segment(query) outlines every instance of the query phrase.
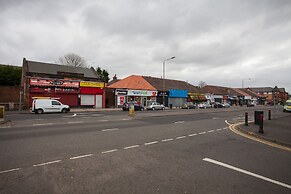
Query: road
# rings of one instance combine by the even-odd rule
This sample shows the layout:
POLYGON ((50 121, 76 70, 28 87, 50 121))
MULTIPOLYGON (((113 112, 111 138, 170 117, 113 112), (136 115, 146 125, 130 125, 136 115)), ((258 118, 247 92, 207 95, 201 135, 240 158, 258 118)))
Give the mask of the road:
MULTIPOLYGON (((252 119, 255 108, 233 108, 227 109, 150 111, 136 112, 135 117, 130 117, 127 112, 120 111, 110 112, 86 112, 80 113, 36 115, 32 114, 18 114, 6 115, 12 122, 12 126, 0 128, 0 193, 290 193, 291 186, 291 156, 290 152, 259 143, 237 135, 230 131, 227 123, 235 123, 244 120, 244 112, 248 111, 252 119)), ((273 116, 280 116, 282 111, 280 108, 273 108, 273 116)), ((271 107, 258 107, 262 110, 267 110, 271 107)))

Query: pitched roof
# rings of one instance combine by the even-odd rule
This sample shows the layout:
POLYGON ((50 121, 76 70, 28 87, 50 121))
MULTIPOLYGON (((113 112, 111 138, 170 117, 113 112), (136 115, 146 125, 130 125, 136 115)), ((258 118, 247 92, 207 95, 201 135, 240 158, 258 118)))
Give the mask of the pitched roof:
POLYGON ((250 87, 251 90, 257 93, 259 93, 272 92, 273 90, 273 88, 271 87, 250 87))
POLYGON ((55 64, 39 62, 34 61, 30 61, 26 60, 27 62, 28 68, 28 72, 33 73, 43 74, 58 75, 59 72, 71 73, 80 74, 84 75, 85 78, 93 78, 98 79, 99 77, 95 72, 93 68, 87 68, 68 66, 55 64))
POLYGON ((201 88, 201 90, 205 93, 215 94, 220 95, 227 95, 231 92, 228 90, 230 90, 229 88, 220 86, 207 85, 201 88))
MULTIPOLYGON (((165 79, 165 90, 167 91, 172 89, 187 90, 189 91, 187 92, 198 93, 201 91, 198 88, 184 81, 177 80, 165 79)), ((156 90, 161 91, 163 91, 163 79, 161 78, 152 77, 148 76, 143 76, 143 78, 149 82, 152 86, 156 88, 156 90)))
POLYGON ((136 75, 132 75, 127 77, 126 78, 121 80, 114 83, 107 87, 109 88, 126 89, 144 90, 156 90, 156 88, 154 87, 141 76, 136 75))

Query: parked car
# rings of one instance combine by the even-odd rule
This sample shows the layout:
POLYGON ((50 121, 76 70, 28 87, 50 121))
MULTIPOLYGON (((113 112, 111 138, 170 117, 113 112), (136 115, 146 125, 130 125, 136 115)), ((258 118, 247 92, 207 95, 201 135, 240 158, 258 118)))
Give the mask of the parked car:
POLYGON ((199 103, 198 105, 198 109, 205 109, 206 108, 205 103, 199 103))
POLYGON ((148 107, 147 105, 147 110, 165 110, 165 106, 164 105, 157 102, 152 102, 151 105, 150 103, 148 107))
POLYGON ((182 109, 195 109, 196 107, 196 105, 192 102, 188 102, 183 104, 182 105, 182 109))
POLYGON ((135 102, 127 102, 122 105, 122 110, 125 111, 129 111, 130 107, 133 106, 134 106, 134 110, 137 111, 143 111, 144 109, 144 107, 140 104, 134 101, 135 102))
POLYGON ((67 105, 62 104, 62 103, 57 100, 51 99, 34 99, 32 102, 32 112, 36 113, 37 114, 47 113, 58 112, 66 113, 70 111, 70 107, 67 105))
POLYGON ((291 100, 287 100, 284 106, 284 107, 283 111, 286 112, 291 112, 291 100))
POLYGON ((213 104, 213 108, 223 108, 222 104, 218 102, 214 102, 213 104))
POLYGON ((208 103, 205 103, 205 108, 212 108, 212 105, 208 103))
POLYGON ((247 107, 254 107, 255 106, 254 103, 247 103, 247 107))
POLYGON ((232 106, 228 103, 225 102, 221 104, 222 106, 222 108, 230 108, 232 106))

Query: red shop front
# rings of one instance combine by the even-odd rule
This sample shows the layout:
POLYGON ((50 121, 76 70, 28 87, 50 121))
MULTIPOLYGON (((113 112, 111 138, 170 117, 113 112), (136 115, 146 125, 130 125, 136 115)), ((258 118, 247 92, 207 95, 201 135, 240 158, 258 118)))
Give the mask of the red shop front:
POLYGON ((79 83, 79 82, 75 81, 63 80, 47 79, 31 78, 30 80, 29 95, 29 100, 30 106, 31 106, 33 98, 36 98, 41 97, 39 98, 48 97, 53 98, 58 100, 64 104, 71 106, 71 107, 78 106, 79 83))
POLYGON ((81 82, 80 83, 80 105, 83 106, 88 106, 98 108, 104 108, 105 106, 105 100, 104 87, 104 83, 100 82, 87 82, 83 81, 81 82))

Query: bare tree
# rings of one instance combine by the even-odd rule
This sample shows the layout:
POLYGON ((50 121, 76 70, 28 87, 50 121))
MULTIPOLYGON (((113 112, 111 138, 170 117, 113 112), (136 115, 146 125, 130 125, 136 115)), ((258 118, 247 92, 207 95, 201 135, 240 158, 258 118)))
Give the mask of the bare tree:
POLYGON ((85 59, 84 59, 80 56, 76 54, 72 53, 71 53, 64 55, 65 56, 59 58, 59 62, 60 64, 65 65, 77 67, 88 67, 86 63, 85 59))
POLYGON ((201 88, 206 86, 207 85, 206 82, 202 81, 201 80, 198 84, 199 87, 201 88))

